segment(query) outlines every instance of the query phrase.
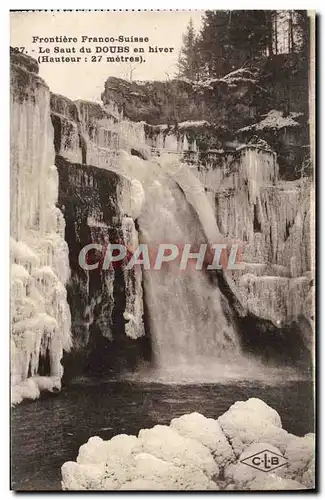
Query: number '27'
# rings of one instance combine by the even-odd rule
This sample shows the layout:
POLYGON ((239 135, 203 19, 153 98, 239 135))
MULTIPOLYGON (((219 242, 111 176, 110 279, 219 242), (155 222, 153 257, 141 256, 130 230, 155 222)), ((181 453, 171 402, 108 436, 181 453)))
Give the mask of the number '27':
POLYGON ((24 48, 26 47, 10 47, 10 52, 15 53, 24 53, 26 49, 24 48))

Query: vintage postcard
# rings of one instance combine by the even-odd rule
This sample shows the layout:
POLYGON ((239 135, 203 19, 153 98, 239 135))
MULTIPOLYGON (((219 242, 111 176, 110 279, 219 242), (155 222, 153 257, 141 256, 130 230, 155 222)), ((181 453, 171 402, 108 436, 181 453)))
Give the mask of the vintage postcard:
POLYGON ((315 119, 315 13, 301 10, 83 11, 10 11, 10 190, 11 234, 10 247, 11 289, 11 489, 18 491, 250 491, 315 490, 315 119))

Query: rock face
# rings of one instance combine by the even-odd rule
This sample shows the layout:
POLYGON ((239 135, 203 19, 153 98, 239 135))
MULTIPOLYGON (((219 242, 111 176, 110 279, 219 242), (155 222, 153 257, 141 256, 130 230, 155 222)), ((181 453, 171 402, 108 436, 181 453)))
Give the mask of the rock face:
POLYGON ((53 94, 51 96, 51 116, 54 129, 54 141, 56 154, 63 156, 69 161, 76 163, 104 168, 116 165, 118 149, 118 118, 112 113, 105 109, 99 104, 86 101, 78 101, 74 102, 62 96, 53 94))
POLYGON ((102 369, 113 369, 119 361, 125 363, 125 368, 130 367, 126 356, 131 355, 132 340, 144 336, 142 286, 142 274, 139 265, 128 271, 117 264, 105 270, 103 266, 108 244, 117 243, 131 249, 138 244, 138 234, 130 213, 130 195, 131 183, 128 179, 112 171, 70 163, 60 156, 56 156, 56 161, 60 181, 59 204, 66 220, 66 231, 65 235, 70 251, 70 263, 71 275, 67 288, 72 315, 73 333, 73 347, 77 350, 87 346, 91 356, 98 357, 95 366, 89 358, 90 369, 98 372, 102 369), (91 271, 81 268, 78 257, 84 246, 94 243, 101 245, 102 250, 89 255, 90 263, 99 263, 98 268, 91 271))
POLYGON ((207 120, 230 129, 240 128, 241 123, 250 123, 256 117, 256 93, 264 91, 257 88, 256 75, 248 70, 234 73, 231 77, 227 76, 220 79, 213 79, 202 82, 193 82, 184 79, 159 82, 128 82, 111 76, 105 83, 105 89, 101 97, 105 105, 115 103, 124 116, 132 121, 143 121, 149 124, 154 125, 165 123, 171 125, 188 120, 207 120), (229 113, 229 107, 232 109, 233 113, 229 113))
MULTIPOLYGON (((144 336, 142 278, 142 272, 139 265, 128 271, 117 265, 108 269, 103 268, 105 253, 110 243, 124 245, 131 250, 138 246, 138 233, 134 222, 141 208, 141 189, 136 182, 119 172, 118 143, 118 127, 116 117, 98 104, 81 101, 75 103, 58 95, 51 95, 51 115, 54 128, 54 142, 56 149, 56 163, 59 174, 59 203, 66 221, 66 231, 65 235, 70 251, 71 278, 68 285, 68 296, 72 312, 74 358, 78 350, 86 348, 86 368, 99 373, 103 370, 116 370, 118 363, 120 369, 133 367, 137 360, 137 344, 135 340, 144 336), (90 272, 81 268, 78 259, 80 251, 87 245, 96 243, 102 246, 102 251, 92 256, 94 263, 99 261, 98 269, 90 272)), ((71 357, 67 363, 71 365, 71 357)))
POLYGON ((104 104, 119 110, 125 118, 135 122, 143 121, 148 124, 148 135, 155 137, 164 123, 163 140, 171 135, 184 136, 184 123, 188 135, 195 136, 201 150, 219 148, 226 143, 238 141, 245 144, 250 140, 253 133, 268 141, 278 156, 281 173, 289 180, 296 178, 298 167, 309 154, 308 95, 308 68, 303 60, 296 54, 280 54, 258 60, 254 67, 238 69, 221 78, 198 81, 190 81, 185 79, 149 82, 129 82, 111 77, 106 82, 102 98, 104 104), (256 124, 263 121, 268 113, 274 110, 286 119, 286 124, 282 128, 262 127, 255 131, 256 124), (287 116, 292 116, 291 124, 287 116))
POLYGON ((70 312, 67 300, 65 285, 69 277, 68 247, 64 239, 65 223, 61 212, 56 205, 58 197, 58 174, 54 162, 53 131, 50 118, 50 92, 43 80, 37 74, 38 69, 34 61, 24 56, 13 56, 11 68, 11 322, 11 378, 13 387, 12 404, 20 402, 24 397, 37 398, 41 390, 60 391, 63 368, 60 361, 64 350, 69 350, 71 345, 70 322, 70 312))
POLYGON ((162 491, 187 490, 294 490, 312 489, 315 487, 314 464, 314 434, 308 434, 303 437, 297 437, 286 432, 282 427, 280 417, 277 412, 259 399, 252 398, 244 402, 240 401, 232 405, 228 411, 216 420, 194 413, 172 420, 170 427, 157 425, 151 429, 141 429, 138 436, 118 435, 107 441, 94 437, 81 447, 76 462, 66 462, 62 467, 62 490, 158 490, 162 491), (253 455, 265 454, 265 450, 280 460, 281 466, 267 472, 258 468, 247 465, 247 459, 253 455))

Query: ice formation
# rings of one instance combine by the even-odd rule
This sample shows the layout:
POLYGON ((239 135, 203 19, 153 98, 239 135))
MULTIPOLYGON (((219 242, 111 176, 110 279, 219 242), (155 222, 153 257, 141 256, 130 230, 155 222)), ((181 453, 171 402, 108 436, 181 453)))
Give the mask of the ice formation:
MULTIPOLYGON (((143 301, 142 278, 142 271, 140 266, 136 266, 132 269, 128 270, 124 268, 123 270, 125 283, 125 294, 126 298, 125 309, 123 315, 126 322, 125 327, 125 331, 127 336, 134 339, 138 338, 144 335, 143 316, 143 301)), ((131 217, 124 217, 122 221, 122 227, 124 243, 131 254, 139 244, 138 233, 135 228, 134 221, 131 217)))
POLYGON ((20 66, 13 65, 12 70, 11 101, 11 295, 11 362, 12 404, 18 403, 25 398, 35 399, 42 390, 56 391, 60 389, 62 373, 61 359, 64 349, 69 350, 71 344, 70 333, 70 311, 67 301, 65 285, 69 277, 68 247, 64 239, 65 224, 62 213, 56 206, 58 194, 58 175, 54 164, 53 130, 50 118, 50 91, 41 79, 20 66))
MULTIPOLYGON (((206 273, 188 269, 180 272, 178 261, 173 261, 159 271, 142 269, 143 281, 146 294, 151 335, 154 346, 155 362, 156 366, 166 368, 173 365, 179 367, 195 362, 201 365, 207 357, 214 359, 229 355, 233 358, 240 350, 236 331, 225 314, 219 289, 210 284, 206 273), (204 337, 197 334, 201 331, 205 331, 204 337), (179 303, 187 305, 179 309, 179 303), (178 300, 170 300, 172 296, 178 300)), ((204 190, 195 176, 180 163, 177 157, 166 155, 156 160, 146 161, 121 151, 118 168, 119 172, 141 183, 145 194, 142 209, 137 220, 140 233, 139 241, 149 246, 153 259, 160 243, 173 243, 182 248, 186 242, 195 245, 209 241, 221 241, 212 207, 205 195, 204 190), (164 219, 164 224, 156 223, 164 219)))
MULTIPOLYGON (((191 170, 211 193, 214 199, 218 226, 222 235, 229 240, 240 242, 245 270, 231 273, 244 307, 257 316, 270 320, 276 325, 285 324, 298 319, 304 309, 303 305, 312 285, 313 267, 312 216, 314 204, 312 184, 306 179, 282 182, 278 178, 278 167, 276 157, 272 152, 256 146, 247 146, 227 155, 211 153, 205 166, 190 166, 191 170)), ((311 316, 312 307, 305 314, 311 316)))
POLYGON ((251 399, 233 404, 227 412, 217 419, 206 418, 197 412, 172 420, 170 426, 157 425, 151 429, 141 429, 138 436, 118 435, 107 441, 97 437, 90 438, 87 443, 81 446, 76 462, 66 462, 62 467, 62 490, 69 490, 209 490, 301 490, 314 488, 314 434, 308 434, 304 437, 293 436, 282 429, 281 420, 277 412, 259 399, 251 399), (283 465, 267 473, 249 466, 241 461, 254 454, 258 454, 266 449, 282 457, 283 465))

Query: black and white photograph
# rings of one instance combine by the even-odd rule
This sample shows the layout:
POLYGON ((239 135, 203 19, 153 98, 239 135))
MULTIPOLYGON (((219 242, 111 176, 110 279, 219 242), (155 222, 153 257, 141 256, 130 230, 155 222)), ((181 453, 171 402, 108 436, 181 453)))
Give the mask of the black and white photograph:
POLYGON ((316 263, 315 194, 315 11, 302 10, 174 10, 10 10, 10 490, 22 492, 79 491, 133 492, 223 492, 316 491, 315 456, 316 379, 315 286, 316 263))

